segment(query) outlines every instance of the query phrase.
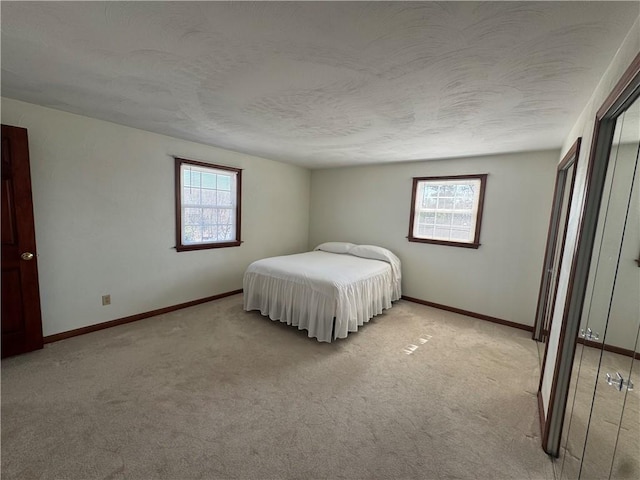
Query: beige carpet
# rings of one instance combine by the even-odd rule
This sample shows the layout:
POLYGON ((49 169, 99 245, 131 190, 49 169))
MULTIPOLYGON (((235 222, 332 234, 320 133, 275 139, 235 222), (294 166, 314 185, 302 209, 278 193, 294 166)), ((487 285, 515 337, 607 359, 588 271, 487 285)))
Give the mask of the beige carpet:
POLYGON ((48 345, 44 350, 2 361, 2 479, 314 479, 552 479, 552 464, 540 447, 536 394, 539 371, 536 347, 530 333, 402 301, 355 333, 330 345, 306 338, 306 333, 252 313, 243 312, 241 294, 221 300, 48 345), (403 351, 410 343, 418 346, 411 355, 403 351))

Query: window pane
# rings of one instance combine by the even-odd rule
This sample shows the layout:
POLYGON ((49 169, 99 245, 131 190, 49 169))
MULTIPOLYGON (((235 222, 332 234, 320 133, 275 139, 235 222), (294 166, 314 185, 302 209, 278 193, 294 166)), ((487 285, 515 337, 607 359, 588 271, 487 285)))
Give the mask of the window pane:
POLYGON ((216 175, 211 173, 202 173, 202 187, 205 188, 215 189, 216 187, 216 175))
POLYGON ((440 190, 440 196, 443 197, 454 197, 456 192, 456 185, 446 184, 445 185, 441 185, 440 190))
POLYGON ((471 185, 467 184, 458 184, 456 187, 456 192, 458 196, 463 197, 469 197, 473 198, 474 193, 471 187, 471 185))
POLYGON ((472 210, 473 206, 473 198, 460 197, 456 197, 454 203, 454 208, 457 210, 472 210))
POLYGON ((437 204, 438 186, 426 185, 423 190, 422 208, 435 208, 437 204))
POLYGON ((184 215, 185 219, 184 221, 185 225, 199 225, 202 221, 202 209, 198 208, 184 208, 184 215))
POLYGON ((184 230, 183 243, 193 243, 201 241, 202 237, 201 227, 197 226, 184 226, 184 230))
POLYGON ((465 229, 467 230, 461 229, 456 229, 451 231, 451 239, 453 240, 466 241, 470 241, 472 240, 470 236, 471 232, 470 229, 465 229))
POLYGON ((446 209, 448 210, 453 208, 454 203, 454 199, 452 198, 439 198, 437 208, 440 209, 446 209))
POLYGON ((217 191, 217 205, 222 206, 230 206, 232 205, 231 200, 231 192, 227 191, 217 191))
POLYGON ((215 225, 208 225, 203 227, 202 241, 204 242, 208 242, 217 241, 218 239, 218 227, 215 225))
POLYGON ((196 188, 188 187, 183 188, 183 204, 192 205, 199 205, 201 200, 200 193, 200 189, 196 188))
POLYGON ((436 225, 443 226, 441 225, 445 225, 447 226, 451 224, 453 214, 449 213, 437 213, 436 216, 436 225))
POLYGON ((426 208, 433 209, 437 207, 437 201, 438 201, 437 197, 431 197, 427 199, 426 200, 423 205, 423 208, 426 208))
POLYGON ((201 176, 200 172, 192 170, 189 170, 190 174, 190 185, 194 187, 200 187, 201 185, 201 176))
POLYGON ((219 225, 218 228, 218 240, 221 241, 225 241, 232 240, 233 238, 234 232, 235 234, 233 227, 230 225, 219 225))
POLYGON ((470 214, 464 213, 466 214, 455 213, 454 215, 453 213, 453 218, 452 225, 459 226, 470 226, 472 221, 472 214, 468 213, 470 214))
POLYGON ((202 192, 202 204, 205 205, 216 205, 217 200, 216 191, 216 190, 203 189, 202 192))
POLYGON ((231 176, 227 175, 217 175, 217 189, 220 190, 225 190, 230 191, 231 189, 231 176))
POLYGON ((443 239, 448 240, 450 237, 450 230, 447 228, 443 228, 436 226, 434 234, 435 238, 443 239))
POLYGON ((419 225, 418 231, 418 235, 424 237, 432 237, 434 233, 434 228, 433 226, 425 225, 419 225))
POLYGON ((219 209, 218 212, 218 223, 222 225, 231 224, 232 222, 232 211, 229 209, 219 209))
POLYGON ((208 225, 216 224, 217 220, 217 209, 210 208, 207 208, 203 209, 203 224, 208 225))
POLYGON ((419 215, 419 223, 424 224, 434 224, 435 222, 435 212, 421 212, 419 215))

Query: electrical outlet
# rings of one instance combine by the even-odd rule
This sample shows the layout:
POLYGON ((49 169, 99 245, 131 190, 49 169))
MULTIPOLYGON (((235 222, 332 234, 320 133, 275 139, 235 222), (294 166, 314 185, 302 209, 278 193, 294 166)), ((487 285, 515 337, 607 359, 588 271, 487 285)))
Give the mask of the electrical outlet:
POLYGON ((102 304, 103 306, 110 305, 111 303, 111 298, 110 294, 106 295, 103 295, 102 298, 102 304))

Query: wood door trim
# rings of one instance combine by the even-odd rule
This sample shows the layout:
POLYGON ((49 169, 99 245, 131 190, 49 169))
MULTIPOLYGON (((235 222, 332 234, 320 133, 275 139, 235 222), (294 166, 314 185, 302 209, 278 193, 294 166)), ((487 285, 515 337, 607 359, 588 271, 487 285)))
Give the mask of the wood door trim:
POLYGON ((544 435, 546 422, 542 392, 539 390, 537 394, 537 401, 539 416, 539 424, 540 428, 541 436, 544 435))
MULTIPOLYGON (((605 100, 596 115, 596 120, 598 121, 602 120, 605 116, 615 115, 622 105, 624 105, 633 92, 626 92, 640 71, 640 53, 638 53, 621 77, 614 88, 605 100)), ((596 140, 595 134, 592 140, 596 140)))
MULTIPOLYGON (((567 171, 571 166, 575 166, 569 183, 569 192, 566 210, 567 212, 562 231, 562 240, 558 254, 561 260, 563 256, 570 211, 573 195, 578 161, 579 159, 582 137, 578 137, 563 158, 557 168, 556 178, 552 206, 552 210, 549 223, 545 253, 539 291, 537 306, 533 331, 533 336, 534 340, 542 341, 541 335, 536 338, 536 331, 540 322, 544 323, 541 328, 545 327, 544 322, 547 312, 546 301, 542 304, 542 297, 547 297, 550 291, 548 284, 545 292, 543 292, 546 278, 548 274, 548 265, 554 256, 557 243, 557 236, 560 231, 559 227, 560 211, 556 212, 556 204, 562 210, 562 198, 559 198, 561 180, 565 182, 562 186, 563 193, 566 186, 567 176, 567 171), (555 240, 552 244, 549 239, 554 231, 556 232, 555 240)), ((559 280, 559 275, 556 275, 555 287, 556 293, 559 280)), ((551 306, 551 314, 555 307, 555 297, 551 306)))

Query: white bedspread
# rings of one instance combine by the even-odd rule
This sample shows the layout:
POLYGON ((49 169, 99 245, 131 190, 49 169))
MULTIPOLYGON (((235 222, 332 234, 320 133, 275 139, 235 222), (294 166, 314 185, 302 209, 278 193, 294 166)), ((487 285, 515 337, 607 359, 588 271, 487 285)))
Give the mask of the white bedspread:
POLYGON ((308 336, 330 343, 334 316, 335 320, 334 338, 345 338, 349 332, 354 332, 372 317, 391 307, 391 302, 400 298, 400 287, 399 260, 392 265, 385 261, 358 257, 352 255, 315 251, 299 254, 268 258, 256 261, 249 266, 244 276, 244 310, 258 310, 273 320, 278 320, 308 331, 308 336))

